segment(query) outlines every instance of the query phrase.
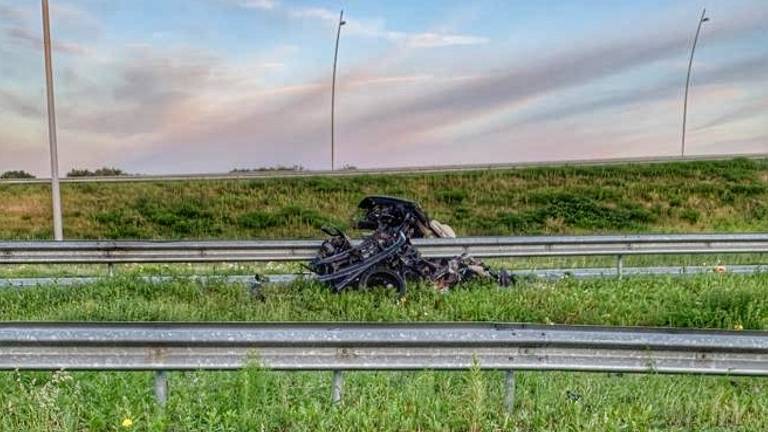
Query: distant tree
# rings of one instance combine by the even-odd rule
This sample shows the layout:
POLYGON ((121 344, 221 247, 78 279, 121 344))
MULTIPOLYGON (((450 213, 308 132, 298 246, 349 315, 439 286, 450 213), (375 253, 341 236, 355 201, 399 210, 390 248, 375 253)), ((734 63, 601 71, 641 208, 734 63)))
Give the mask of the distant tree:
POLYGON ((120 169, 116 168, 108 167, 103 167, 93 171, 86 169, 72 169, 67 173, 67 177, 96 177, 119 176, 124 176, 129 174, 120 169))
POLYGON ((94 171, 95 176, 125 176, 129 174, 120 169, 116 168, 108 167, 103 167, 94 171))
POLYGON ((93 172, 87 169, 72 169, 67 173, 67 177, 83 177, 94 176, 93 172))
POLYGON ((0 179, 30 179, 35 178, 35 176, 22 170, 10 170, 12 171, 7 171, 0 175, 0 179))
POLYGON ((279 165, 271 167, 247 168, 246 169, 238 168, 233 169, 229 172, 233 174, 242 173, 262 172, 269 171, 304 171, 304 167, 300 165, 286 166, 279 165))

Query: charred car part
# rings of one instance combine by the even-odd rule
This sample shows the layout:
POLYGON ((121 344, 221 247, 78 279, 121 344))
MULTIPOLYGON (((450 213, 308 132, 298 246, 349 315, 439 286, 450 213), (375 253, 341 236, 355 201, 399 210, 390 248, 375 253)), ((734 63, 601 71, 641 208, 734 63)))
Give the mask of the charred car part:
POLYGON ((355 223, 357 228, 373 231, 358 244, 354 244, 346 234, 339 229, 324 227, 323 231, 330 236, 321 246, 316 257, 308 263, 308 268, 317 275, 318 280, 327 284, 336 292, 355 288, 365 290, 380 286, 395 289, 399 295, 404 296, 408 279, 430 280, 439 290, 444 291, 463 281, 476 278, 493 279, 505 287, 513 282, 513 276, 507 271, 495 272, 479 261, 465 254, 448 259, 424 259, 409 240, 414 238, 455 237, 453 229, 432 219, 414 202, 386 196, 368 196, 357 205, 364 215, 355 223))

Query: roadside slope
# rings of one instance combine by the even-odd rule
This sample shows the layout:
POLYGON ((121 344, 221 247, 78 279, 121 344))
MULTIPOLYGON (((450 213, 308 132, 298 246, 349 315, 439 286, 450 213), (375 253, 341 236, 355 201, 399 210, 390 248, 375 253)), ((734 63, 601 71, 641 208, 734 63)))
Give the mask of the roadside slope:
MULTIPOLYGON (((367 194, 393 195, 416 200, 434 217, 452 225, 460 235, 729 231, 768 231, 768 160, 735 159, 728 161, 711 161, 584 167, 555 167, 413 175, 366 175, 362 176, 152 183, 63 184, 63 199, 66 239, 119 238, 173 239, 188 238, 309 238, 322 236, 317 228, 326 223, 348 228, 356 203, 367 194)), ((50 239, 49 189, 44 185, 0 185, 0 239, 50 239)))

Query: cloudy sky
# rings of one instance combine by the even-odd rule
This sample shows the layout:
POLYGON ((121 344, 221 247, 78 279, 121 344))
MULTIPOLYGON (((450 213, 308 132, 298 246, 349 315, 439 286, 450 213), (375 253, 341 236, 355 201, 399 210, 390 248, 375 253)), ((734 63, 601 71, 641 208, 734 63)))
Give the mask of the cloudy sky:
MULTIPOLYGON (((348 24, 342 29, 337 96, 337 166, 380 167, 672 155, 679 153, 683 90, 690 46, 702 6, 712 20, 704 24, 696 54, 690 99, 688 146, 689 154, 768 152, 768 0, 523 1, 497 0, 462 1, 138 0, 51 0, 61 170, 115 166, 136 173, 224 172, 231 169, 294 164, 321 170, 330 167, 330 86, 335 24, 342 7, 348 24)), ((48 164, 39 0, 0 0, 0 170, 21 169, 45 176, 48 164)))

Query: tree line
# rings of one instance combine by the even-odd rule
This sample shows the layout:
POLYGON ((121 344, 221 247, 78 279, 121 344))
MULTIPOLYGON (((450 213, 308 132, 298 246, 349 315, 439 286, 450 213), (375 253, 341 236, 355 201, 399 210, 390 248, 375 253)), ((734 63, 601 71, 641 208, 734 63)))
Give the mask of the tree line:
MULTIPOLYGON (((93 170, 76 168, 69 171, 65 176, 69 178, 78 177, 105 177, 126 176, 133 175, 126 172, 121 169, 112 167, 104 167, 93 170)), ((286 166, 279 165, 275 166, 254 168, 235 168, 229 172, 233 174, 272 171, 305 171, 304 167, 300 165, 286 166)), ((33 179, 37 177, 32 174, 23 170, 9 170, 0 174, 0 179, 33 179)), ((339 170, 356 170, 356 166, 346 165, 339 170)))
MULTIPOLYGON (((119 176, 131 175, 118 168, 108 167, 103 167, 93 170, 76 168, 69 171, 66 175, 66 177, 96 177, 119 176)), ((0 174, 0 179, 33 179, 37 177, 23 170, 9 170, 0 174)))

